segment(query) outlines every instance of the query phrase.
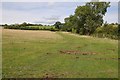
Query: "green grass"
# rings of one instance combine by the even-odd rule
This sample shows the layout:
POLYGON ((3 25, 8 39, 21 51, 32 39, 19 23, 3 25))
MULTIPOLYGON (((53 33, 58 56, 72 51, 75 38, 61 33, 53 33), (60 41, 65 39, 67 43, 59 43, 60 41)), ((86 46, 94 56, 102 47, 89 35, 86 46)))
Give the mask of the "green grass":
MULTIPOLYGON (((2 79, 2 49, 1 51, 2 48, 1 47, 0 45, 0 56, 0 79, 2 79)), ((1 45, 1 43, 0 44, 1 45)))
POLYGON ((45 31, 47 32, 35 31, 30 31, 10 30, 3 30, 3 52, 2 56, 3 60, 3 68, 2 77, 5 78, 15 78, 13 77, 20 78, 32 78, 30 77, 39 78, 46 77, 46 76, 58 78, 107 78, 117 78, 118 76, 118 59, 117 61, 118 53, 118 42, 114 40, 98 38, 86 37, 79 37, 75 35, 71 35, 71 33, 55 32, 45 31), (95 52, 99 54, 90 55, 72 54, 62 54, 61 55, 60 50, 77 50, 83 52, 95 52), (79 57, 78 59, 75 57, 79 57), (111 50, 114 49, 114 51, 111 50))
POLYGON ((28 26, 31 27, 39 27, 39 29, 48 29, 55 28, 55 26, 28 26))

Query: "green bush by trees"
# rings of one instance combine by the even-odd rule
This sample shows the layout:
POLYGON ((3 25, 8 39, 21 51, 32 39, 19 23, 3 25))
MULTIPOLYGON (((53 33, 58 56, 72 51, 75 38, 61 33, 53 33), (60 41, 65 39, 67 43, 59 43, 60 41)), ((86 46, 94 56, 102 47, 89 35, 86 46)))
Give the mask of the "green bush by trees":
POLYGON ((94 33, 93 36, 97 37, 108 38, 114 39, 118 39, 119 34, 118 29, 119 31, 118 26, 119 25, 113 24, 105 24, 102 26, 97 28, 94 33))

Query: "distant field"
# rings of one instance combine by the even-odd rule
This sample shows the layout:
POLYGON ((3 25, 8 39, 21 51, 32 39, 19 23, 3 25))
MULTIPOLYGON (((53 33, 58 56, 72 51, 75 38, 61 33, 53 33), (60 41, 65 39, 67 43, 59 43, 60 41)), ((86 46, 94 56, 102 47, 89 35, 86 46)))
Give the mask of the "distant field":
POLYGON ((28 26, 31 27, 39 27, 39 29, 48 29, 55 28, 55 26, 28 26))
POLYGON ((3 60, 2 77, 5 78, 41 78, 45 77, 64 78, 117 78, 118 76, 118 41, 116 40, 97 38, 95 38, 86 36, 82 36, 70 33, 65 32, 61 32, 41 31, 37 31, 17 30, 3 29, 3 39, 2 43, 3 47, 3 51, 2 56, 3 60))

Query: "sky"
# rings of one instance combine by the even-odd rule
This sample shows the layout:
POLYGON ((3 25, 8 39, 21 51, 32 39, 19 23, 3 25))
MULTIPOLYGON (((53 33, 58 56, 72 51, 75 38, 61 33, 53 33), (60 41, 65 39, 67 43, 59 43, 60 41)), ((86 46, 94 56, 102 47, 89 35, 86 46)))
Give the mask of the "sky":
MULTIPOLYGON (((95 1, 99 1, 97 0, 0 0, 3 2, 75 2, 73 1, 80 2, 84 2, 95 1)), ((114 2, 119 2, 119 0, 98 0, 101 1, 106 1, 109 2, 107 1, 114 2)))
MULTIPOLYGON (((0 10, 2 11, 2 24, 8 24, 21 23, 25 22, 30 23, 36 23, 41 24, 39 23, 46 25, 51 25, 55 23, 57 21, 59 21, 63 23, 64 22, 64 18, 68 17, 70 15, 74 14, 74 12, 77 6, 81 6, 85 4, 85 2, 76 2, 78 1, 70 2, 53 2, 55 1, 51 2, 13 2, 15 1, 11 2, 9 2, 5 1, 7 2, 2 2, 2 6, 0 6, 0 10)), ((109 7, 107 12, 104 18, 103 19, 109 23, 114 23, 118 22, 118 3, 116 2, 111 2, 111 7, 109 7)), ((1 12, 0 14, 1 16, 1 12)))

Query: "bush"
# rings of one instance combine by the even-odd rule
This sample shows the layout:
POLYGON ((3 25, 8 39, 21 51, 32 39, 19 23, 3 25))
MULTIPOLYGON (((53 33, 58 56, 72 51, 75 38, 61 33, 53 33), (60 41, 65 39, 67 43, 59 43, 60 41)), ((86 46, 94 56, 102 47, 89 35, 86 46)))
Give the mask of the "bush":
POLYGON ((114 39, 118 39, 118 33, 119 35, 118 30, 118 26, 113 25, 109 24, 105 25, 101 27, 98 27, 94 33, 93 36, 103 38, 109 38, 114 39))
POLYGON ((59 29, 54 28, 50 28, 50 31, 59 31, 59 29))

